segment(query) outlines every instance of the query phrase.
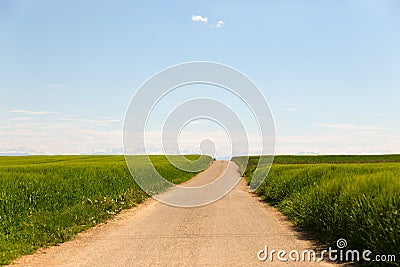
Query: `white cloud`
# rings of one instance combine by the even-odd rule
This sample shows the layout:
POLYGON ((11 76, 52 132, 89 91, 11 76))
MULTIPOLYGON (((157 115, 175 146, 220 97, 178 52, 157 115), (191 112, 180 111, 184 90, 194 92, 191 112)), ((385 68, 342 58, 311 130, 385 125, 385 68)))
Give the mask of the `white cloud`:
POLYGON ((25 121, 32 120, 32 118, 30 117, 17 117, 19 118, 14 118, 10 120, 12 121, 25 121))
POLYGON ((80 122, 84 123, 97 124, 104 124, 120 122, 122 121, 119 119, 93 119, 75 118, 61 118, 60 121, 80 122))
MULTIPOLYGON (((200 145, 203 140, 207 139, 212 141, 215 146, 215 156, 218 158, 223 158, 231 156, 232 150, 231 138, 234 138, 235 133, 231 133, 229 134, 224 131, 209 131, 205 132, 195 131, 187 131, 181 132, 178 137, 173 133, 164 132, 157 130, 145 132, 144 136, 146 151, 144 154, 161 154, 165 153, 168 154, 181 153, 185 154, 200 153, 200 145), (177 147, 173 145, 176 141, 178 144, 179 151, 175 150, 177 147), (163 142, 163 134, 165 138, 163 142)), ((249 133, 247 135, 247 140, 243 140, 235 146, 234 150, 236 155, 255 154, 260 154, 262 150, 262 137, 257 134, 249 133)), ((136 140, 131 140, 130 145, 133 150, 127 149, 128 153, 136 154, 139 152, 134 150, 136 140)))
POLYGON ((203 17, 199 15, 193 15, 192 17, 192 21, 197 22, 199 22, 208 23, 208 19, 207 17, 203 17))
POLYGON ((218 21, 215 27, 218 28, 223 27, 224 23, 221 19, 220 21, 218 21))
POLYGON ((46 115, 53 114, 57 114, 60 112, 43 111, 38 111, 22 110, 10 110, 7 112, 12 113, 18 113, 32 115, 46 115))
POLYGON ((96 153, 121 154, 120 150, 115 150, 115 148, 122 147, 122 132, 120 123, 122 119, 110 117, 84 118, 69 115, 63 116, 59 114, 45 116, 48 114, 53 114, 58 112, 42 111, 33 111, 29 110, 15 109, 7 112, 22 115, 31 114, 31 116, 16 116, 1 124, 0 127, 0 154, 38 154, 42 153, 51 154, 87 154, 96 153), (26 151, 18 151, 14 147, 26 147, 26 151))
POLYGON ((310 151, 321 154, 371 154, 394 153, 400 153, 400 140, 397 139, 398 133, 392 133, 384 131, 374 131, 374 132, 362 130, 356 131, 346 131, 338 133, 314 134, 276 136, 276 154, 293 154, 304 151, 310 151))
POLYGON ((107 130, 109 129, 102 127, 94 129, 88 126, 83 126, 79 124, 66 124, 58 122, 36 123, 20 123, 18 124, 22 127, 12 127, 8 130, 0 132, 0 143, 2 147, 2 152, 15 152, 13 148, 20 146, 32 151, 39 151, 48 154, 89 154, 95 151, 104 151, 111 154, 111 148, 122 147, 122 131, 118 129, 107 130))
POLYGON ((345 130, 383 130, 383 128, 372 126, 355 125, 351 124, 315 124, 316 126, 332 128, 336 129, 345 130))
MULTIPOLYGON (((207 17, 204 17, 200 15, 192 15, 192 21, 197 22, 205 23, 208 24, 208 22, 209 22, 207 17)), ((210 25, 210 28, 219 28, 223 27, 225 23, 223 22, 225 21, 219 20, 215 25, 214 27, 214 25, 210 25)))
MULTIPOLYGON (((87 154, 94 153, 121 154, 123 130, 120 124, 121 119, 112 117, 83 118, 75 117, 61 117, 57 115, 40 117, 18 116, 0 125, 0 153, 23 154, 47 153, 52 154, 87 154), (16 149, 16 147, 27 147, 26 151, 16 149)), ((319 127, 327 127, 330 132, 298 135, 276 135, 276 154, 294 154, 300 152, 327 154, 365 154, 388 153, 400 153, 400 146, 399 133, 368 125, 338 124, 315 124, 319 127)), ((198 153, 201 140, 210 139, 214 142, 218 158, 231 154, 229 138, 222 130, 201 131, 196 127, 182 132, 178 140, 178 145, 183 153, 198 153)), ((156 154, 163 153, 162 146, 161 131, 147 131, 145 135, 145 143, 149 152, 156 154)), ((239 150, 243 149, 243 154, 259 154, 262 147, 262 140, 259 134, 248 132, 248 148, 244 148, 245 142, 239 146, 239 150)), ((42 111, 12 110, 13 113, 43 114, 49 114, 49 112, 42 111)), ((203 121, 194 121, 195 124, 203 121)))
MULTIPOLYGON (((9 125, 9 129, 0 131, 0 143, 2 148, 1 152, 17 153, 15 147, 22 146, 32 151, 38 151, 50 154, 84 154, 96 153, 117 154, 121 153, 121 149, 117 150, 112 149, 122 147, 123 130, 118 127, 111 129, 104 127, 91 128, 89 123, 85 127, 79 122, 66 124, 60 121, 43 123, 21 122, 15 125, 9 125)), ((398 133, 391 133, 383 131, 372 132, 366 131, 352 131, 339 134, 333 133, 305 135, 276 135, 276 154, 293 154, 306 151, 323 154, 361 154, 400 153, 400 140, 398 140, 398 133)), ((221 131, 205 132, 188 131, 180 135, 178 142, 181 152, 190 153, 198 153, 201 140, 210 138, 216 145, 216 150, 219 157, 231 154, 229 137, 221 131)), ((163 153, 161 137, 161 131, 153 131, 145 133, 145 142, 149 153, 158 154, 163 153)), ((248 134, 248 154, 259 154, 262 146, 262 139, 256 134, 248 134)))

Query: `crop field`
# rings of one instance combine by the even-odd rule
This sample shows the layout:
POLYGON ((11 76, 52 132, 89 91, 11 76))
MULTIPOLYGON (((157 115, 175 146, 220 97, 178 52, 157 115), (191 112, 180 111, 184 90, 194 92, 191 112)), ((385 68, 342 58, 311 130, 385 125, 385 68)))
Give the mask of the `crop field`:
MULTIPOLYGON (((105 220, 123 209, 137 205, 149 196, 140 189, 132 177, 127 167, 123 156, 30 156, 28 157, 0 157, 0 265, 5 264, 19 256, 30 253, 39 248, 57 244, 69 239, 79 232, 105 220)), ((157 170, 168 180, 176 184, 186 181, 196 174, 182 171, 171 165, 164 156, 149 156, 152 162, 157 170)), ((205 168, 210 165, 213 159, 204 155, 200 160, 198 155, 184 156, 193 161, 201 168, 205 168)), ((129 159, 136 164, 138 169, 142 168, 145 156, 133 156, 129 159)), ((145 170, 142 175, 146 175, 145 170)))
MULTIPOLYGON (((335 247, 335 241, 342 237, 348 241, 348 249, 370 250, 376 255, 395 255, 396 259, 400 259, 399 249, 400 241, 400 155, 387 155, 383 156, 281 156, 275 157, 275 162, 263 183, 255 192, 268 203, 276 207, 296 225, 314 235, 323 245, 335 247)), ((244 176, 249 180, 257 164, 259 157, 251 157, 247 166, 239 166, 246 169, 244 176)), ((233 160, 241 164, 240 157, 233 160)))

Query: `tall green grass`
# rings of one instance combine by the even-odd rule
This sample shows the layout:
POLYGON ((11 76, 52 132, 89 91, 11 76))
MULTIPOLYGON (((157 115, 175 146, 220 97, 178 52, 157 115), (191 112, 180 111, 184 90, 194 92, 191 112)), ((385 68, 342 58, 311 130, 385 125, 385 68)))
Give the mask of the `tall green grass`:
MULTIPOLYGON (((30 253, 40 247, 52 245, 68 240, 77 233, 107 219, 122 210, 139 204, 148 196, 136 184, 127 167, 123 156, 33 156, 31 157, 0 157, 0 264, 5 264, 18 256, 30 253)), ((169 164, 164 156, 149 156, 155 167, 165 178, 173 183, 180 183, 189 179, 196 174, 182 171, 169 164)), ((138 169, 142 168, 146 156, 135 156, 133 159, 138 169)), ((211 163, 212 159, 205 156, 200 161, 195 162, 205 168, 211 163)), ((191 160, 199 159, 196 155, 185 156, 191 160)), ((144 177, 147 172, 143 171, 144 177)))
MULTIPOLYGON (((318 164, 274 164, 262 185, 256 190, 257 194, 267 202, 276 207, 296 225, 314 234, 323 244, 334 247, 336 239, 345 238, 348 242, 348 249, 371 250, 375 254, 396 255, 397 263, 390 263, 397 266, 400 259, 400 163, 366 163, 328 164, 324 163, 318 164)), ((246 169, 245 176, 249 180, 257 162, 254 157, 246 169)), ((327 160, 314 158, 318 161, 327 160)), ((360 161, 368 162, 367 158, 360 161)))
MULTIPOLYGON (((389 154, 385 155, 278 155, 274 156, 273 164, 312 164, 335 163, 340 163, 344 164, 349 163, 373 163, 396 162, 400 162, 400 154, 389 154)), ((249 156, 247 165, 244 166, 246 161, 244 157, 237 157, 232 159, 238 164, 242 171, 247 171, 245 172, 254 171, 255 167, 258 163, 260 156, 249 156)))

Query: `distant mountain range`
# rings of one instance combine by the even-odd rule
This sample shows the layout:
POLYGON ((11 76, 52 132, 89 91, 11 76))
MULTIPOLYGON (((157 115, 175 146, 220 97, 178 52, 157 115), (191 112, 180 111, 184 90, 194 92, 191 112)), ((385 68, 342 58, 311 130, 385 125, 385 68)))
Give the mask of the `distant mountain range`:
MULTIPOLYGON (((29 149, 25 147, 17 147, 19 148, 4 149, 0 148, 0 156, 20 156, 39 155, 50 155, 50 154, 40 151, 29 149)), ((80 153, 83 155, 122 155, 124 150, 120 147, 116 147, 111 149, 103 150, 94 150, 90 152, 84 153, 80 153)))
POLYGON ((0 156, 19 156, 36 155, 44 155, 45 153, 41 151, 32 150, 25 147, 17 147, 19 148, 3 149, 0 148, 0 156))

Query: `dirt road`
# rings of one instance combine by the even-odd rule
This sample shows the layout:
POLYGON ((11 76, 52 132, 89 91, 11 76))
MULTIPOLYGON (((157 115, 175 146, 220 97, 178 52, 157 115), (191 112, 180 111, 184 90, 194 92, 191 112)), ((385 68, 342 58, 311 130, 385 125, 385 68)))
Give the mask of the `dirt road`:
MULTIPOLYGON (((309 241, 302 239, 300 234, 295 232, 287 221, 276 211, 262 202, 256 197, 249 193, 245 181, 241 180, 237 186, 225 197, 209 205, 195 208, 179 208, 166 205, 150 199, 137 208, 125 211, 106 224, 86 231, 73 240, 57 246, 42 250, 34 254, 20 258, 13 264, 23 266, 203 266, 308 266, 312 265, 327 266, 334 265, 324 262, 319 263, 309 262, 280 262, 275 254, 273 261, 260 262, 257 258, 257 253, 267 245, 269 250, 284 250, 288 252, 293 249, 300 251, 314 247, 309 241)), ((225 168, 237 169, 236 164, 223 161, 215 161, 211 167, 188 182, 184 186, 197 186, 205 184, 219 176, 225 168)))

